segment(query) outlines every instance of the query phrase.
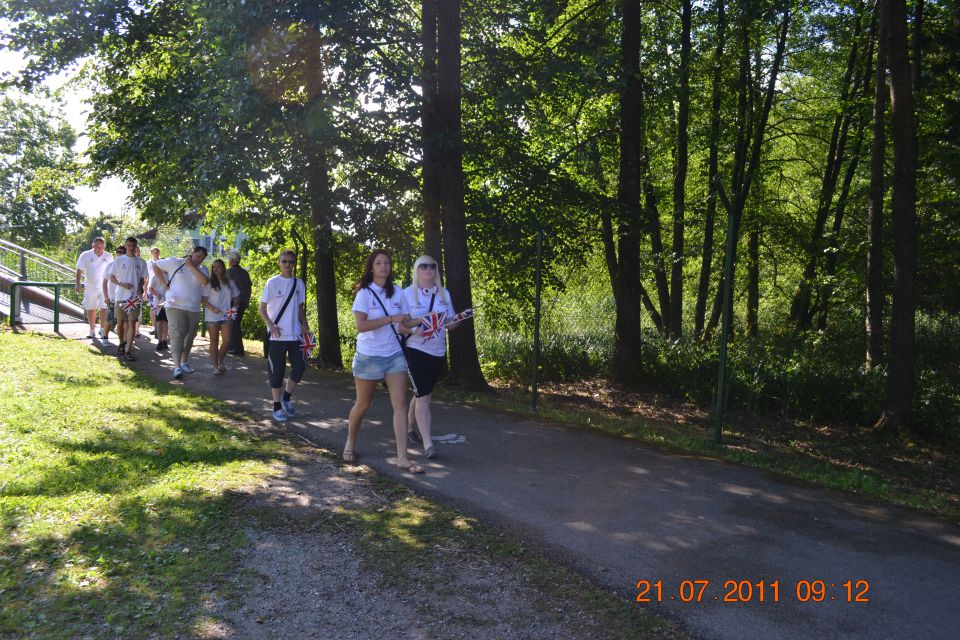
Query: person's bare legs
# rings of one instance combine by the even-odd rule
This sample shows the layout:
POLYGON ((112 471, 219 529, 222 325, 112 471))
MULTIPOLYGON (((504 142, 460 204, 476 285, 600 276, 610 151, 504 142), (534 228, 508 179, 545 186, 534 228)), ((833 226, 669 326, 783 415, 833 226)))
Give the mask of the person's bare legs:
POLYGON ((95 332, 96 328, 96 317, 97 309, 87 310, 86 314, 90 332, 95 332))
POLYGON ((430 404, 432 393, 418 398, 414 397, 411 403, 411 414, 415 415, 416 423, 422 438, 425 452, 429 448, 433 446, 431 437, 432 429, 432 417, 430 404))
MULTIPOLYGON (((221 325, 220 326, 220 345, 218 351, 218 363, 221 369, 224 369, 224 363, 231 341, 232 326, 228 320, 221 325)), ((292 392, 292 388, 287 390, 292 392)))
POLYGON ((209 323, 208 322, 207 327, 209 339, 209 355, 211 363, 214 369, 218 369, 219 359, 219 347, 220 325, 209 323))
POLYGON ((100 322, 101 332, 103 336, 108 336, 110 329, 108 321, 108 309, 106 308, 99 309, 100 318, 100 322))
POLYGON ((344 449, 344 457, 347 462, 353 462, 357 436, 361 423, 371 404, 372 398, 378 381, 355 378, 356 392, 356 398, 355 403, 351 409, 349 416, 347 440, 344 449))
POLYGON ((406 395, 407 377, 406 373, 399 372, 386 374, 384 381, 388 389, 393 410, 393 427, 396 440, 397 458, 397 466, 412 473, 423 471, 418 466, 412 464, 407 454, 407 410, 406 395), (414 468, 420 470, 415 472, 414 468))

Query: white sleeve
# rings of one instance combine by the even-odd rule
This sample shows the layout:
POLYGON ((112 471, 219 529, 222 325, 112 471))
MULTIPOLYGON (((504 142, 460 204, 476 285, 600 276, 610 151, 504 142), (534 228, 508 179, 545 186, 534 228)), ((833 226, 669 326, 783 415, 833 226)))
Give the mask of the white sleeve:
POLYGON ((356 295, 352 307, 352 311, 356 312, 357 311, 367 312, 369 307, 369 291, 365 288, 361 288, 356 295))

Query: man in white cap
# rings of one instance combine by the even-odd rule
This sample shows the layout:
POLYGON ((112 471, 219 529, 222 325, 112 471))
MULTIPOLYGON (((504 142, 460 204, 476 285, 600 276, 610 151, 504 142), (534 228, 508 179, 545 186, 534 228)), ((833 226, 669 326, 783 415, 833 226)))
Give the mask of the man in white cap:
POLYGON ((240 291, 240 295, 237 302, 237 314, 232 327, 229 350, 230 354, 238 356, 245 355, 242 337, 242 321, 244 314, 249 306, 252 293, 252 282, 248 271, 241 267, 239 255, 236 251, 228 252, 229 266, 227 274, 231 281, 235 283, 240 291))
POLYGON ((104 270, 113 260, 113 256, 104 251, 105 245, 105 238, 97 236, 92 242, 91 249, 84 251, 79 255, 76 266, 76 283, 75 290, 77 294, 83 293, 83 307, 86 313, 89 329, 88 338, 95 339, 96 315, 99 310, 101 327, 100 338, 106 339, 109 328, 107 318, 107 306, 105 302, 101 285, 104 270), (81 286, 81 274, 85 274, 85 284, 81 286))

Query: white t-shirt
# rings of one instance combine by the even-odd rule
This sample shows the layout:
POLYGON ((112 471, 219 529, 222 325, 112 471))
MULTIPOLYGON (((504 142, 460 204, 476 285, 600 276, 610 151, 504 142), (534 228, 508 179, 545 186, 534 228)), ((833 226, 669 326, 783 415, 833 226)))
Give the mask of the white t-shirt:
POLYGON ((279 337, 271 336, 271 340, 282 341, 296 341, 302 333, 299 312, 300 305, 305 303, 305 287, 302 281, 297 278, 283 278, 280 274, 272 277, 267 281, 260 301, 267 304, 267 316, 276 323, 282 333, 279 337), (294 285, 296 290, 278 323, 276 319, 294 285))
MULTIPOLYGON (((194 312, 199 312, 202 298, 203 287, 194 275, 193 271, 188 267, 179 268, 185 263, 185 258, 173 258, 160 259, 155 266, 162 270, 170 286, 165 296, 165 307, 194 312)), ((205 275, 210 276, 206 266, 201 265, 197 269, 205 275)))
POLYGON ((98 257, 92 248, 81 253, 77 259, 76 269, 85 271, 85 282, 87 288, 93 288, 100 290, 102 280, 104 271, 107 266, 114 261, 113 256, 105 251, 98 257))
POLYGON ((102 273, 102 280, 101 282, 105 280, 107 284, 107 296, 111 302, 116 302, 116 292, 117 286, 110 281, 110 277, 113 271, 113 261, 112 263, 107 264, 102 273))
POLYGON ((164 303, 166 288, 160 281, 153 270, 149 266, 149 260, 148 263, 148 293, 151 288, 158 292, 153 294, 154 298, 153 303, 158 309, 164 303))
POLYGON ((116 285, 115 290, 116 298, 111 297, 111 300, 122 301, 137 295, 138 289, 141 281, 147 277, 146 261, 141 258, 134 256, 118 256, 112 265, 111 274, 114 277, 121 283, 129 284, 131 288, 116 285))
MULTIPOLYGON (((449 292, 442 288, 437 286, 427 289, 420 288, 416 285, 412 285, 403 291, 410 310, 410 315, 415 319, 431 313, 430 306, 431 298, 435 295, 432 312, 444 312, 449 316, 453 315, 453 308, 445 302, 450 299, 449 292)), ((446 329, 442 329, 428 339, 418 335, 411 335, 406 342, 407 346, 435 356, 444 356, 446 352, 446 329)))
POLYGON ((224 312, 230 308, 232 299, 239 297, 240 293, 236 284, 231 280, 227 286, 222 281, 219 289, 215 289, 209 284, 203 287, 203 297, 207 299, 208 303, 216 308, 221 309, 219 313, 212 311, 208 306, 205 311, 204 320, 208 322, 219 321, 224 320, 224 312))
MULTIPOLYGON (((359 311, 367 314, 367 319, 380 319, 390 315, 409 314, 409 308, 402 289, 398 286, 394 285, 394 295, 388 298, 383 289, 374 283, 370 283, 369 287, 361 288, 357 293, 352 308, 353 312, 359 311), (374 291, 388 311, 387 314, 373 296, 374 291)), ((357 351, 363 355, 380 356, 390 356, 402 350, 394 333, 394 329, 388 324, 371 331, 359 332, 357 338, 357 351)))

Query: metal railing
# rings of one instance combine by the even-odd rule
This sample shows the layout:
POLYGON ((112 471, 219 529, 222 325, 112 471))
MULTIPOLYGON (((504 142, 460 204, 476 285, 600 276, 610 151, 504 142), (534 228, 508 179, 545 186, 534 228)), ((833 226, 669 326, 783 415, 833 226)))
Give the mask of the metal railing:
MULTIPOLYGON (((67 265, 50 259, 42 255, 6 240, 0 239, 0 269, 10 275, 17 274, 22 282, 30 279, 41 282, 71 281, 71 285, 75 280, 76 270, 67 265)), ((65 293, 64 298, 82 307, 83 294, 77 294, 72 288, 65 293)))
POLYGON ((15 304, 17 300, 17 289, 22 287, 45 288, 54 288, 53 316, 53 326, 55 334, 59 332, 60 318, 60 310, 61 288, 68 288, 69 291, 75 286, 75 282, 59 282, 19 281, 11 283, 10 290, 11 301, 13 302, 9 319, 11 327, 16 326, 17 320, 17 316, 15 304))

